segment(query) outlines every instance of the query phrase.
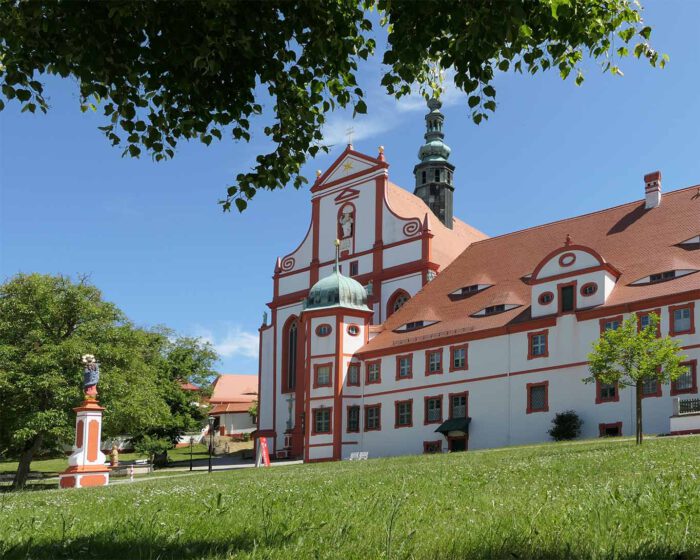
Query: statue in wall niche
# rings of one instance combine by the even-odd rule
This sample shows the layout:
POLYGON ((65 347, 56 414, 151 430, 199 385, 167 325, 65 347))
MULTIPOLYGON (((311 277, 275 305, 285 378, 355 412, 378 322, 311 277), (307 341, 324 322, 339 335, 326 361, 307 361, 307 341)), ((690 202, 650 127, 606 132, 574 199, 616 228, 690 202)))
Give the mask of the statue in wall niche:
POLYGON ((341 228, 342 234, 342 239, 350 238, 353 234, 353 230, 354 220, 352 216, 353 212, 351 207, 347 207, 343 209, 342 214, 339 220, 341 228))
POLYGON ((95 399, 97 396, 97 385, 99 381, 99 365, 94 356, 95 355, 87 354, 82 356, 81 361, 84 367, 84 390, 87 398, 95 399))

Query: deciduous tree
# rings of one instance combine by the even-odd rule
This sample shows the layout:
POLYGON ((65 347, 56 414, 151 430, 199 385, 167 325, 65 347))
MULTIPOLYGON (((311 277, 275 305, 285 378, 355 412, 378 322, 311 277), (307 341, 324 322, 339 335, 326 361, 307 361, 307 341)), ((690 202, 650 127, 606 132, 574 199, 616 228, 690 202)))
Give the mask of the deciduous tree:
POLYGON ((254 168, 237 176, 221 202, 225 210, 233 203, 242 211, 258 189, 278 189, 291 182, 297 189, 307 180, 299 174, 301 166, 324 146, 322 130, 327 115, 337 107, 352 107, 355 113, 366 113, 364 93, 356 81, 359 64, 374 54, 378 32, 387 34, 382 83, 390 94, 401 97, 418 84, 426 96, 440 93, 435 66, 453 72, 456 86, 469 94, 468 103, 474 123, 482 122, 496 107, 495 77, 498 71, 535 72, 555 69, 564 79, 573 74, 578 85, 583 81, 582 62, 588 57, 600 62, 604 71, 621 75, 619 60, 631 53, 661 66, 667 61, 648 44, 651 28, 643 23, 641 5, 629 0, 533 0, 448 2, 393 0, 336 0, 256 1, 192 0, 180 3, 109 0, 98 2, 0 0, 0 110, 6 99, 19 102, 24 112, 47 111, 48 103, 41 80, 46 73, 75 78, 79 84, 82 110, 100 110, 106 121, 100 128, 111 143, 122 148, 123 154, 138 158, 144 151, 157 160, 174 157, 179 141, 197 139, 207 145, 226 136, 234 140, 250 141, 254 117, 267 113, 262 132, 275 146, 271 152, 259 155, 254 168), (369 10, 377 10, 382 31, 374 30, 369 10))
POLYGON ((669 337, 658 337, 659 317, 652 313, 649 317, 649 324, 644 329, 638 330, 637 318, 633 316, 626 320, 619 328, 605 330, 594 344, 592 352, 588 355, 589 367, 592 376, 583 381, 588 382, 598 381, 607 384, 635 387, 636 417, 636 442, 641 445, 643 424, 642 419, 643 387, 645 382, 654 381, 659 384, 675 380, 688 370, 679 364, 687 358, 679 353, 681 349, 679 342, 669 337))

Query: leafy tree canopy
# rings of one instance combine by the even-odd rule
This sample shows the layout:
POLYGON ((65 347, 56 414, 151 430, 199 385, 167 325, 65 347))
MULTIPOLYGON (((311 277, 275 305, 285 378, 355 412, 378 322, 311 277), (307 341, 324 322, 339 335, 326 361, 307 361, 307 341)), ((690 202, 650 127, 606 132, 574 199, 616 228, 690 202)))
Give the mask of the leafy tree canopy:
POLYGON ((106 407, 104 418, 104 435, 139 434, 163 426, 183 430, 192 427, 189 397, 176 382, 185 375, 184 364, 199 364, 197 375, 204 373, 216 357, 207 344, 196 344, 190 339, 171 339, 166 332, 135 328, 116 306, 103 300, 100 291, 81 277, 76 283, 64 276, 30 275, 19 274, 0 286, 0 443, 0 454, 21 458, 14 485, 23 486, 32 458, 40 450, 57 449, 73 439, 75 418, 72 408, 80 403, 83 396, 81 354, 93 353, 101 363, 99 390, 100 403, 106 407), (181 357, 188 352, 195 355, 190 359, 181 357))
POLYGON ((105 1, 101 2, 56 1, 47 3, 0 0, 0 110, 9 99, 20 103, 24 112, 49 109, 41 80, 48 73, 78 80, 82 110, 97 109, 106 117, 101 129, 112 144, 123 148, 123 154, 138 158, 144 151, 157 161, 173 157, 179 141, 197 139, 207 145, 216 139, 251 140, 253 118, 263 113, 263 97, 273 99, 272 121, 262 132, 275 144, 272 152, 258 155, 254 169, 238 175, 221 202, 226 211, 234 203, 241 212, 258 189, 278 189, 291 182, 297 189, 307 181, 298 173, 308 158, 329 147, 323 145, 322 127, 330 111, 351 106, 355 114, 367 112, 363 92, 357 83, 358 64, 376 52, 375 33, 368 11, 376 10, 389 38, 382 85, 395 97, 406 96, 417 83, 425 96, 440 94, 439 68, 453 72, 456 86, 469 94, 468 103, 473 121, 480 124, 496 108, 494 78, 497 71, 529 72, 556 69, 565 80, 573 72, 577 85, 584 81, 580 63, 587 57, 600 61, 604 71, 622 75, 617 61, 631 53, 661 67, 666 61, 647 43, 652 29, 643 24, 640 4, 626 0, 537 0, 446 2, 391 0, 300 0, 293 2, 194 0, 182 3, 105 1))
POLYGON ((633 315, 618 328, 605 330, 594 344, 592 352, 588 355, 589 367, 592 376, 583 381, 591 383, 597 379, 601 383, 636 387, 636 430, 638 443, 642 442, 642 396, 644 381, 655 381, 659 383, 667 383, 675 380, 688 370, 680 363, 688 358, 680 353, 681 347, 679 342, 669 337, 658 337, 659 317, 652 312, 649 316, 649 324, 643 329, 638 329, 637 317, 633 315))

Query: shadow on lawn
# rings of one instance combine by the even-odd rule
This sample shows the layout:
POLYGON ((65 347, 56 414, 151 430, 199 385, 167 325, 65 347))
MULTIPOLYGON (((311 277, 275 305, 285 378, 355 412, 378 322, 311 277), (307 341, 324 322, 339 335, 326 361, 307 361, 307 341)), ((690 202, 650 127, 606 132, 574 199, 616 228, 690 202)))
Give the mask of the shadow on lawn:
MULTIPOLYGON (((264 558, 275 552, 282 553, 286 557, 293 557, 294 552, 289 550, 287 554, 280 550, 289 544, 288 538, 279 534, 266 538, 259 534, 233 535, 225 542, 201 539, 181 542, 163 537, 116 540, 115 534, 102 534, 46 544, 31 542, 7 549, 0 539, 0 557, 7 560, 24 558, 59 559, 86 558, 99 559, 160 560, 233 558, 242 553, 259 552, 264 558)), ((515 559, 538 560, 583 560, 591 557, 591 550, 574 551, 565 546, 548 549, 534 549, 530 546, 511 546, 506 542, 492 545, 485 543, 481 546, 447 546, 426 556, 410 554, 412 558, 430 560, 511 560, 515 559)), ((609 551, 608 557, 617 560, 694 560, 700 558, 700 550, 681 552, 661 545, 648 545, 643 548, 627 551, 609 551)), ((344 558, 359 557, 371 559, 386 556, 383 548, 373 551, 345 549, 337 551, 329 542, 322 546, 321 552, 310 543, 305 550, 311 558, 344 558)), ((389 553, 389 557, 398 558, 406 555, 389 553)))

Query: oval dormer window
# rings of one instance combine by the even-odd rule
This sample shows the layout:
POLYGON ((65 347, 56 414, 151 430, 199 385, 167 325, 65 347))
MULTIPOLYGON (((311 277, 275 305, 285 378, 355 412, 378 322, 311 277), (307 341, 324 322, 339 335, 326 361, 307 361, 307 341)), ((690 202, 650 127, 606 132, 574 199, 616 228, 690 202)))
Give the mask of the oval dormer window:
POLYGON ((671 270, 652 274, 634 281, 629 284, 633 286, 642 285, 646 285, 669 281, 697 272, 697 269, 682 269, 680 270, 671 270))
POLYGON ((358 325, 354 324, 350 324, 347 328, 347 333, 351 336, 358 336, 360 332, 360 329, 358 325))
POLYGON ((538 299, 538 303, 541 305, 547 305, 551 303, 554 299, 554 294, 550 291, 546 291, 539 295, 538 299))
POLYGON ((472 317, 482 317, 496 315, 513 309, 522 306, 519 304, 497 304, 495 305, 489 306, 473 314, 472 313, 472 317))
POLYGON ((594 282, 590 282, 583 285, 580 290, 580 294, 585 297, 593 296, 598 290, 598 284, 594 282))
POLYGON ((332 331, 332 328, 330 324, 321 324, 316 327, 316 332, 317 336, 322 337, 324 337, 330 335, 332 331))

